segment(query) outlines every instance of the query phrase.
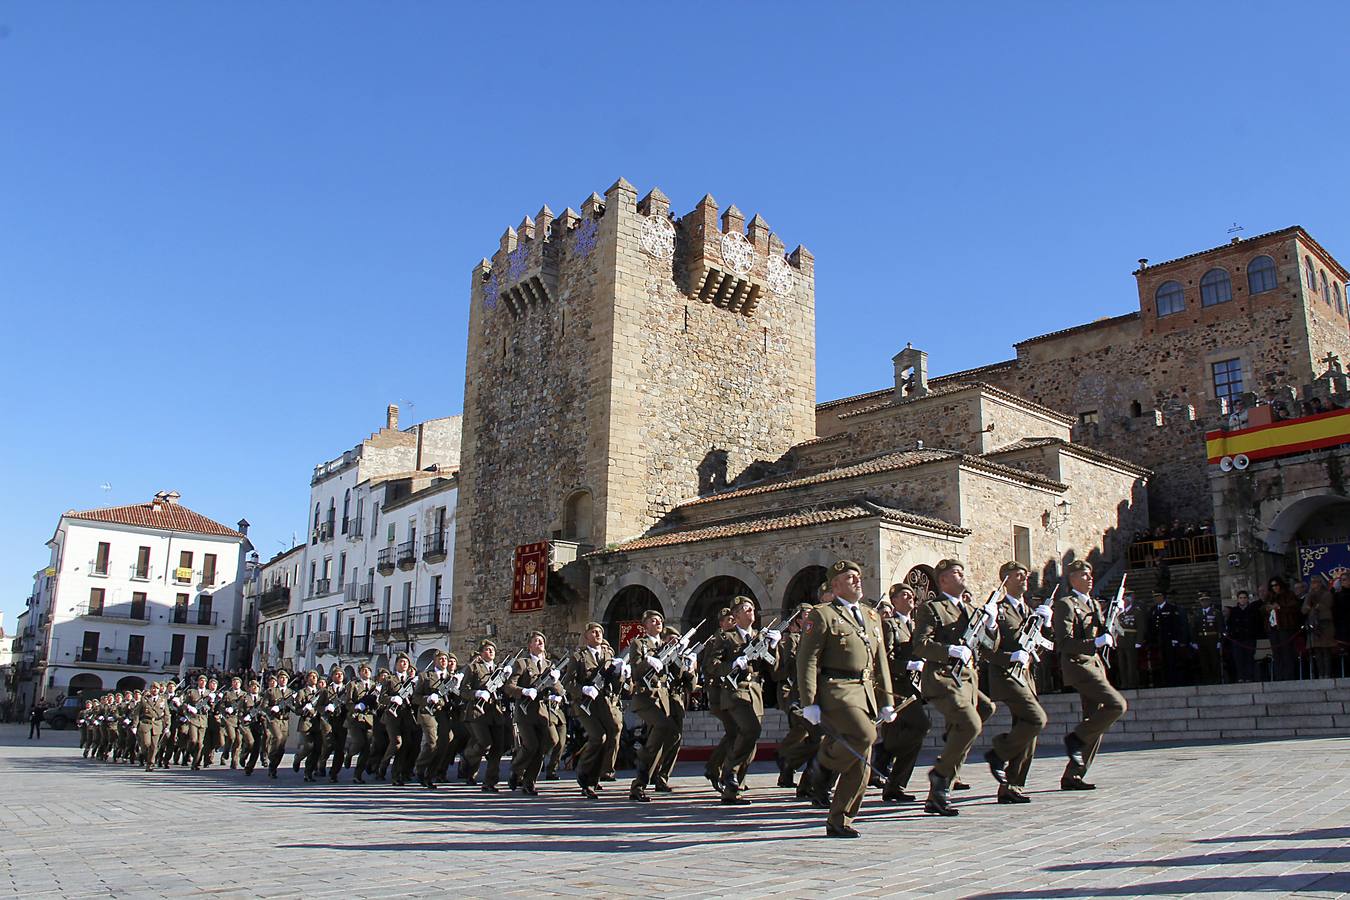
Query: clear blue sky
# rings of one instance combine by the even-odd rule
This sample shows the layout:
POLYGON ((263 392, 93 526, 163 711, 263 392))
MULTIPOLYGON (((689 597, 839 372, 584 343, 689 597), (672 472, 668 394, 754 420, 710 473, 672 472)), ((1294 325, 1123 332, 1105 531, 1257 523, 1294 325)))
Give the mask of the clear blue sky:
POLYGON ((705 192, 767 219, 790 247, 802 242, 816 254, 820 399, 882 387, 891 378, 890 357, 908 340, 928 350, 935 374, 1009 357, 1014 340, 1133 308, 1136 258, 1164 259, 1223 243, 1234 220, 1251 234, 1299 223, 1349 263, 1345 33, 1350 32, 1347 4, 1038 3, 515 3, 329 2, 119 3, 0 3, 0 413, 4 514, 0 519, 0 605, 10 631, 62 510, 143 501, 159 488, 181 490, 185 504, 228 524, 246 515, 264 558, 305 528, 308 471, 379 426, 386 402, 403 402, 405 423, 461 411, 468 275, 505 229, 546 202, 557 211, 625 176, 642 192, 659 185, 682 214, 705 192))

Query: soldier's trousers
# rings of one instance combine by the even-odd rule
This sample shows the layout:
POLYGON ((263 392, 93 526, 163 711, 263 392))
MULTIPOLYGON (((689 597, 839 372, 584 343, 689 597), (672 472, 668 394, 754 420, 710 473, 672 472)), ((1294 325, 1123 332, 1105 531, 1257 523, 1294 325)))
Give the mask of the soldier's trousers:
POLYGON ((728 783, 727 772, 734 773, 733 785, 738 784, 743 770, 752 762, 756 751, 758 740, 762 732, 762 722, 753 704, 734 695, 723 696, 724 710, 727 714, 730 727, 730 744, 722 767, 724 784, 728 783))
POLYGON ((558 729, 550 719, 531 712, 516 716, 516 728, 519 743, 513 756, 512 775, 526 787, 534 788, 546 756, 552 753, 559 740, 558 729))
POLYGON ((371 750, 371 730, 372 726, 362 721, 349 721, 346 731, 346 754, 353 762, 354 774, 364 779, 371 750))
POLYGON ((1072 732, 1082 741, 1085 765, 1080 772, 1070 772, 1073 767, 1071 763, 1065 772, 1081 775, 1091 766, 1105 733, 1128 708, 1124 697, 1110 685, 1101 669, 1096 667, 1087 669, 1065 666, 1065 683, 1079 692, 1082 709, 1082 719, 1072 732))
POLYGON ((191 764, 195 767, 200 766, 205 752, 205 741, 206 725, 190 722, 186 724, 187 738, 186 750, 191 764))
POLYGON ((1198 652, 1202 684, 1218 684, 1221 680, 1221 659, 1219 639, 1211 636, 1199 638, 1200 646, 1198 652))
POLYGON ((821 706, 823 736, 818 756, 820 764, 839 775, 828 818, 829 823, 836 827, 848 826, 857 814, 867 787, 867 767, 862 760, 867 759, 877 735, 873 718, 865 708, 854 706, 821 706))
POLYGON ((509 738, 509 724, 503 713, 493 708, 469 723, 471 738, 464 752, 464 770, 469 777, 476 777, 480 762, 486 758, 487 765, 482 781, 484 785, 495 785, 500 779, 500 762, 509 738))
POLYGON ((788 713, 788 730, 779 748, 779 756, 784 769, 796 770, 811 760, 819 749, 821 737, 819 728, 802 717, 799 709, 790 709, 788 713))
POLYGON ((269 770, 274 773, 281 763, 285 752, 289 729, 289 724, 284 715, 268 720, 266 733, 265 750, 269 770))
POLYGON ((709 699, 709 712, 721 723, 723 730, 722 736, 712 752, 705 768, 705 773, 714 777, 720 778, 720 774, 728 752, 733 741, 735 725, 721 705, 720 697, 709 699))
POLYGON ((341 719, 330 720, 326 716, 322 722, 321 736, 322 740, 319 763, 320 767, 328 767, 331 778, 336 779, 344 764, 346 743, 347 743, 345 720, 341 719))
POLYGON ((675 724, 673 718, 656 703, 646 702, 635 706, 633 710, 644 722, 648 727, 646 740, 637 754, 638 780, 643 785, 649 783, 652 774, 657 771, 674 744, 675 736, 675 724))
POLYGON ((162 729, 157 723, 153 724, 141 723, 137 729, 137 735, 141 757, 147 771, 152 770, 158 755, 159 745, 162 735, 162 729))
POLYGON ((235 719, 227 718, 222 721, 220 726, 221 744, 221 749, 230 756, 231 768, 236 768, 239 762, 239 757, 241 740, 241 731, 235 719))
POLYGON ((956 691, 942 693, 929 698, 929 704, 943 714, 947 734, 943 749, 933 769, 945 779, 954 779, 982 729, 983 723, 994 711, 995 707, 992 701, 978 690, 973 680, 967 679, 956 691))
POLYGON ((606 767, 613 758, 616 751, 621 730, 621 715, 617 707, 607 698, 601 697, 592 701, 590 714, 583 713, 579 707, 573 710, 586 733, 586 741, 580 753, 576 765, 577 781, 585 785, 595 785, 606 772, 606 767))
POLYGON ((379 770, 382 775, 387 773, 392 761, 394 768, 394 778, 398 779, 407 774, 403 770, 406 748, 411 738, 413 723, 403 715, 393 715, 386 712, 382 719, 386 740, 385 748, 379 764, 379 770))
POLYGON ((239 765, 243 767, 247 773, 251 774, 256 764, 262 745, 261 726, 251 722, 239 724, 237 731, 239 738, 238 750, 239 754, 239 765))
POLYGON ((685 716, 684 702, 671 697, 671 718, 674 731, 673 739, 667 753, 663 757, 657 772, 653 773, 654 777, 658 777, 663 781, 668 781, 671 775, 683 745, 683 731, 685 716))
POLYGON ((998 682, 992 691, 996 700, 1007 707, 1011 716, 1011 727, 1009 731, 995 736, 992 743, 994 751, 1002 761, 1007 763, 1006 772, 1009 784, 1018 787, 1024 786, 1026 778, 1035 750, 1038 737, 1048 722, 1047 715, 1030 687, 1013 683, 998 682))
POLYGON ((898 793, 906 788, 932 723, 926 706, 920 699, 915 699, 900 712, 895 721, 881 726, 881 734, 885 751, 892 756, 890 772, 885 787, 887 793, 898 793))
POLYGON ((449 737, 449 730, 443 715, 423 712, 418 717, 422 736, 420 750, 414 764, 414 772, 428 778, 437 773, 434 767, 437 758, 443 753, 449 737))
POLYGON ((563 715, 557 727, 558 731, 558 740, 553 750, 544 761, 544 770, 552 777, 560 766, 561 758, 569 739, 567 715, 563 715))
POLYGON ((447 717, 446 722, 447 739, 442 754, 433 764, 435 771, 439 773, 443 779, 448 780, 448 771, 455 758, 465 750, 470 739, 469 728, 459 719, 447 717))

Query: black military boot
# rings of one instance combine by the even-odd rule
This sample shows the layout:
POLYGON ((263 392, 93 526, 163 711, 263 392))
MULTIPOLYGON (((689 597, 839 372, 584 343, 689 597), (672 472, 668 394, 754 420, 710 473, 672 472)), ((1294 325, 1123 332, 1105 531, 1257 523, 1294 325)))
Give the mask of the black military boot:
POLYGON ((650 798, 647 794, 645 789, 650 780, 646 770, 638 769, 636 777, 630 788, 629 799, 635 802, 650 802, 650 798))
POLYGON ((1072 731, 1065 736, 1064 743, 1067 756, 1071 765, 1080 772, 1086 769, 1086 764, 1084 754, 1084 742, 1072 731))
POLYGON ((747 797, 743 797, 738 775, 734 769, 725 769, 722 774, 721 782, 723 786, 723 790, 720 802, 729 805, 745 805, 751 802, 747 797))
POLYGON ((992 775, 997 782, 1002 786, 1007 784, 1007 776, 1006 771, 1008 763, 1000 758, 996 752, 991 748, 984 754, 984 758, 990 769, 992 775))
POLYGON ((809 779, 811 783, 811 791, 810 800, 813 807, 821 809, 829 809, 831 805, 831 792, 839 774, 824 767, 817 756, 811 764, 809 779))
POLYGON ((794 773, 792 769, 787 766, 786 762, 780 754, 776 759, 779 772, 779 776, 777 782, 777 786, 783 788, 791 788, 795 787, 794 773))
POLYGON ((955 816, 959 814, 955 807, 950 804, 948 797, 949 780, 935 770, 929 771, 930 791, 924 807, 925 813, 946 816, 955 816))

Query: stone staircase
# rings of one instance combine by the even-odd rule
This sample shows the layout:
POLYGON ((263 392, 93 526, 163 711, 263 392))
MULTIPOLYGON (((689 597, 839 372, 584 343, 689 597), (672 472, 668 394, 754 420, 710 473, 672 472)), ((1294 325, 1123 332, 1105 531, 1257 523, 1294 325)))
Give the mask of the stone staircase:
MULTIPOLYGON (((1180 605, 1193 605, 1200 591, 1208 592, 1211 597, 1220 598, 1220 586, 1219 563, 1214 561, 1169 566, 1170 586, 1168 592, 1169 597, 1180 605)), ((1098 596, 1108 600, 1114 597, 1123 574, 1128 574, 1127 589, 1134 594, 1137 602, 1149 603, 1158 582, 1158 569, 1150 567, 1112 573, 1105 582, 1099 584, 1098 596)))

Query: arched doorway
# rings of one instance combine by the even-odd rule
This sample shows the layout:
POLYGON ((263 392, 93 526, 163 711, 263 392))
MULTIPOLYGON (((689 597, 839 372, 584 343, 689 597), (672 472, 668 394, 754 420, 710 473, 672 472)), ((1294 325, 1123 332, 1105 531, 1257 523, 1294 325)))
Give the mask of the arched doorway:
POLYGON ((820 585, 827 580, 828 571, 824 566, 812 565, 801 569, 790 581, 784 595, 781 614, 786 617, 800 604, 804 603, 814 605, 819 602, 818 593, 820 585))
POLYGON ((85 692, 97 692, 103 690, 103 684, 100 676, 90 673, 82 673, 71 677, 66 695, 79 697, 85 692))
POLYGON ((665 611, 655 593, 645 586, 635 584, 623 588, 611 599, 602 622, 605 628, 605 636, 616 652, 621 652, 634 631, 633 624, 639 621, 642 613, 650 609, 661 611, 664 615, 665 611))
POLYGON ((422 652, 417 658, 416 663, 416 669, 420 672, 426 671, 432 667, 438 650, 435 647, 422 652))
POLYGON ((391 668, 388 654, 380 653, 375 658, 373 665, 374 670, 373 674, 377 674, 381 670, 388 670, 391 668))
POLYGON ((357 675, 355 667, 351 665, 347 665, 344 669, 345 680, 349 683, 353 682, 356 679, 357 675))
POLYGON ((120 691, 140 690, 144 690, 146 683, 144 678, 137 676, 129 675, 122 678, 117 682, 116 689, 120 691))
POLYGON ((904 579, 914 590, 917 603, 922 603, 934 598, 936 589, 936 579, 934 570, 926 564, 919 564, 910 569, 904 579))
POLYGON ((761 607, 760 601, 743 581, 732 576, 721 575, 711 578, 705 582, 692 594, 685 613, 684 631, 698 623, 704 623, 696 636, 701 640, 716 628, 715 616, 720 608, 730 606, 732 599, 739 595, 748 597, 755 601, 757 611, 756 622, 760 619, 759 611, 761 607))

